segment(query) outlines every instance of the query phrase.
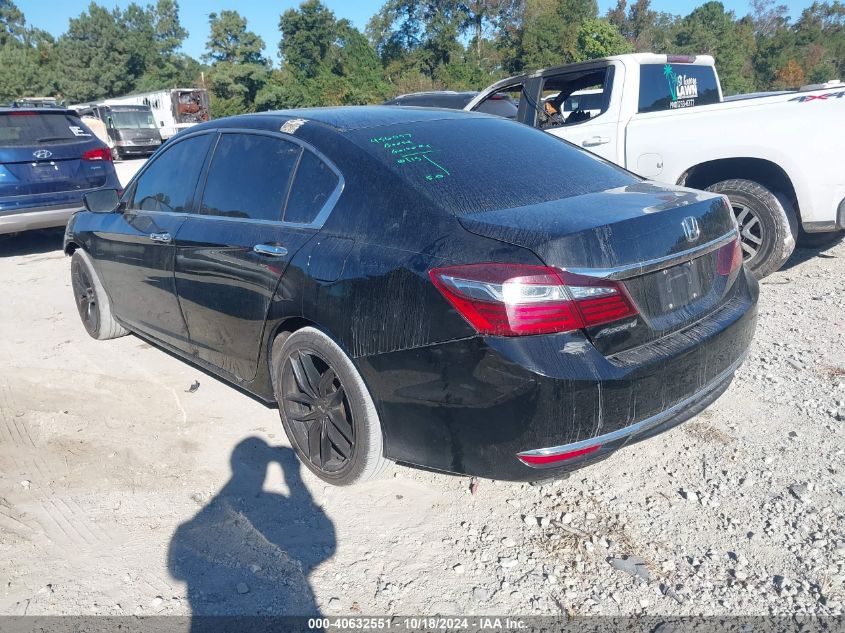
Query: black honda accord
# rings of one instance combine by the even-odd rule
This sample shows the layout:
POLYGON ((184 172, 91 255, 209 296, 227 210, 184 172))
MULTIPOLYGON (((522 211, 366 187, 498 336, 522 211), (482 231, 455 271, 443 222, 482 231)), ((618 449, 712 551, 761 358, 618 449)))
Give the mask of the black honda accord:
POLYGON ((448 472, 515 480, 541 480, 604 458, 617 449, 665 430, 702 411, 725 390, 744 357, 755 330, 757 285, 744 269, 732 212, 723 196, 647 182, 561 140, 517 123, 487 115, 430 109, 349 107, 254 114, 212 121, 178 135, 151 158, 123 192, 93 192, 67 226, 64 250, 71 255, 72 287, 85 329, 98 340, 134 333, 278 407, 286 433, 303 462, 324 481, 348 485, 374 476, 391 460, 448 472))

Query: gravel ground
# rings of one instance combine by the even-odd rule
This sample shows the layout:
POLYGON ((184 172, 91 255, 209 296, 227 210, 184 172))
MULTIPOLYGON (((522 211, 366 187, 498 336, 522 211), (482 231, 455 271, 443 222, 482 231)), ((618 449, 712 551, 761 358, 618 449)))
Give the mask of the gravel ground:
POLYGON ((133 336, 103 343, 86 337, 70 295, 68 261, 60 252, 60 233, 37 233, 0 242, 0 272, 5 298, 0 309, 0 614, 189 614, 321 611, 325 615, 402 614, 843 614, 845 610, 845 432, 845 297, 845 242, 821 252, 801 250, 761 286, 760 325, 751 353, 728 392, 711 408, 686 424, 559 481, 535 485, 480 481, 472 494, 469 480, 397 467, 391 477, 350 489, 326 487, 293 461, 276 412, 133 336))

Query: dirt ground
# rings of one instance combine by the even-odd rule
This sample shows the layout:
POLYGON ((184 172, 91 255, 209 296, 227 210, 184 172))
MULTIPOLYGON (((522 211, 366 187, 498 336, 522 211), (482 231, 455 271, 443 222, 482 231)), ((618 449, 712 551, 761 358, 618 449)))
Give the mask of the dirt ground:
POLYGON ((197 614, 234 613, 413 614, 487 613, 504 614, 749 614, 790 613, 842 614, 845 603, 845 432, 845 243, 820 251, 801 250, 761 286, 760 325, 750 356, 726 395, 696 419, 563 480, 536 485, 482 481, 473 495, 467 479, 397 467, 389 478, 348 489, 328 487, 296 465, 276 412, 132 335, 105 343, 89 339, 81 325, 70 293, 69 260, 60 252, 61 232, 39 232, 0 241, 0 532, 0 614, 197 614))

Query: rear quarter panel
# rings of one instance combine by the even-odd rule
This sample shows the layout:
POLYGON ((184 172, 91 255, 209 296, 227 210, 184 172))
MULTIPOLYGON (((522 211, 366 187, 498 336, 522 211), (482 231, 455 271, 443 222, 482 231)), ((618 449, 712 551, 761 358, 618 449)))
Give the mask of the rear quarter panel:
POLYGON ((695 165, 719 159, 748 157, 767 160, 780 166, 790 178, 796 193, 803 222, 817 222, 835 219, 836 206, 845 194, 845 174, 841 167, 841 152, 845 142, 845 89, 783 95, 689 108, 685 110, 633 115, 626 128, 626 165, 636 166, 640 155, 653 153, 662 156, 663 170, 655 179, 672 184, 677 183, 684 173, 695 165))

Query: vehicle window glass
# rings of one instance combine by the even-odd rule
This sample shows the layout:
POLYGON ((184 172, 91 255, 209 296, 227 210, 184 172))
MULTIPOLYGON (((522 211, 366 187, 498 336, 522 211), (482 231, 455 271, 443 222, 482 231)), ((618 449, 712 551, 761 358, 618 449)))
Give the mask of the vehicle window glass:
POLYGON ((252 134, 223 134, 215 149, 204 192, 201 212, 205 214, 263 220, 280 220, 291 177, 301 150, 298 145, 274 137, 252 134))
POLYGON ((312 223, 337 186, 338 182, 338 177, 326 164, 310 151, 305 151, 299 164, 284 215, 284 221, 298 223, 312 223))
POLYGON ((518 107, 522 92, 522 86, 503 88, 492 94, 476 106, 473 110, 477 112, 481 112, 515 120, 518 114, 518 107))
POLYGON ((468 117, 456 119, 398 124, 349 132, 348 136, 417 192, 424 194, 436 205, 460 215, 484 211, 521 207, 621 187, 640 181, 632 174, 554 136, 530 127, 495 117, 468 117))
POLYGON ((147 168, 139 177, 136 183, 131 208, 150 211, 187 212, 192 211, 192 201, 201 169, 215 134, 205 134, 186 139, 175 143, 153 160, 147 168))
POLYGON ((0 146, 36 146, 86 141, 90 140, 94 137, 91 132, 81 121, 78 117, 63 113, 41 113, 26 111, 13 111, 0 114, 0 146))
POLYGON ((539 117, 540 127, 546 129, 577 124, 594 119, 607 110, 609 103, 608 98, 613 75, 613 67, 589 70, 544 78, 539 117))
POLYGON ((111 112, 115 127, 121 129, 156 129, 156 125, 151 112, 148 110, 130 110, 112 109, 111 112))
POLYGON ((641 64, 640 74, 639 113, 711 104, 719 102, 718 84, 713 67, 687 64, 665 64, 641 64))

